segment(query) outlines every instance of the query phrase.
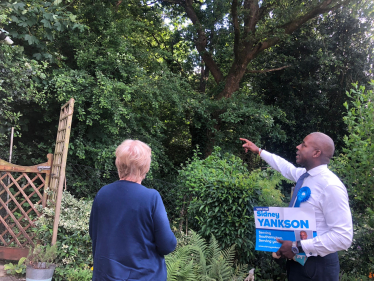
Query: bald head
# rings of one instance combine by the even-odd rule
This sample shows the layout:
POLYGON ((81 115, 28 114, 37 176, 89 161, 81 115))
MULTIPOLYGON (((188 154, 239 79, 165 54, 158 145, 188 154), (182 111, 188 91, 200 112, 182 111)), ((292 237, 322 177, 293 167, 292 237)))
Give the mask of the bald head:
POLYGON ((332 158, 335 150, 335 148, 333 140, 327 135, 323 133, 319 132, 315 132, 310 134, 312 138, 313 145, 314 145, 316 149, 321 150, 321 155, 322 161, 328 164, 330 159, 332 158))
POLYGON ((307 235, 306 231, 300 231, 300 240, 304 240, 308 239, 308 235, 307 235))
POLYGON ((333 140, 325 134, 318 132, 314 132, 305 137, 302 143, 295 148, 297 149, 296 156, 296 162, 300 165, 305 167, 307 171, 313 168, 323 164, 328 164, 333 156, 335 148, 333 140))

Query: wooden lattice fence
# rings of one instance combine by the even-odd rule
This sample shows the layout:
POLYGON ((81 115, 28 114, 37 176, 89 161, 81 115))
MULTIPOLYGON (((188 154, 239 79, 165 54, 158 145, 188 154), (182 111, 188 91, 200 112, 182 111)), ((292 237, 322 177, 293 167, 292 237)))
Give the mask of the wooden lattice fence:
POLYGON ((0 231, 0 259, 15 259, 27 255, 29 246, 34 246, 33 238, 36 234, 31 231, 36 219, 41 215, 35 205, 45 206, 46 194, 50 177, 53 154, 47 154, 48 161, 39 165, 31 166, 20 166, 12 164, 0 159, 0 220, 1 224, 0 231))
POLYGON ((54 155, 50 154, 47 155, 48 161, 39 165, 31 166, 20 166, 12 164, 0 159, 0 259, 5 259, 16 260, 23 256, 27 256, 28 252, 28 248, 34 246, 34 239, 35 235, 32 231, 35 221, 41 214, 35 206, 38 205, 45 207, 48 199, 54 206, 55 210, 55 216, 51 244, 55 244, 57 239, 60 210, 63 187, 71 127, 72 119, 74 108, 74 99, 70 99, 66 104, 61 107, 55 150, 54 155))

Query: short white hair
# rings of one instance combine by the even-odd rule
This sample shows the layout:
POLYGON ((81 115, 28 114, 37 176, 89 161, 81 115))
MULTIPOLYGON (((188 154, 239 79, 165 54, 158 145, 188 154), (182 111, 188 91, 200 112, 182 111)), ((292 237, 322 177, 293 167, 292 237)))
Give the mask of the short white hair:
POLYGON ((146 144, 138 140, 127 139, 118 146, 116 150, 116 157, 115 164, 117 168, 119 177, 121 179, 126 179, 137 182, 143 180, 148 172, 150 168, 151 158, 151 148, 146 144))

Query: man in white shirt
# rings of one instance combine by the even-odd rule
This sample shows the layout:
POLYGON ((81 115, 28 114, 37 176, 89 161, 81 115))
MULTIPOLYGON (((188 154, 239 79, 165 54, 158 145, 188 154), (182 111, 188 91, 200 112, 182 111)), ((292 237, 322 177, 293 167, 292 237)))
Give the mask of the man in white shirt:
MULTIPOLYGON (((289 259, 287 262, 287 273, 289 281, 317 280, 320 281, 338 281, 340 266, 337 251, 348 249, 352 242, 353 233, 352 220, 348 199, 348 195, 344 185, 337 176, 328 169, 327 165, 332 157, 335 149, 333 140, 328 136, 322 133, 317 132, 307 135, 301 144, 297 146, 296 163, 305 168, 298 168, 284 159, 259 148, 249 140, 241 138, 244 142, 243 146, 246 152, 249 150, 256 153, 272 167, 288 179, 297 182, 296 186, 306 186, 310 188, 311 194, 308 200, 300 204, 300 207, 307 206, 312 206, 315 212, 317 232, 317 236, 313 238, 297 242, 277 240, 282 245, 276 254, 289 259), (297 252, 304 252, 308 258, 304 266, 292 260, 297 252)), ((290 207, 294 207, 295 199, 298 190, 294 190, 296 194, 291 199, 290 207)))

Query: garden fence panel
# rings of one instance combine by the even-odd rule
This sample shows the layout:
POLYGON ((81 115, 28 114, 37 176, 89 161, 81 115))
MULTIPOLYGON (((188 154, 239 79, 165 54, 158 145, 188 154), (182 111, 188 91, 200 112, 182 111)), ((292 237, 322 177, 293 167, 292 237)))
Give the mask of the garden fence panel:
POLYGON ((41 214, 36 205, 42 206, 45 199, 45 191, 47 190, 51 171, 50 171, 53 155, 47 154, 48 161, 39 165, 29 166, 22 166, 11 164, 4 160, 0 159, 0 259, 12 259, 16 260, 28 254, 28 247, 34 246, 34 240, 35 232, 33 232, 34 223, 41 214))

